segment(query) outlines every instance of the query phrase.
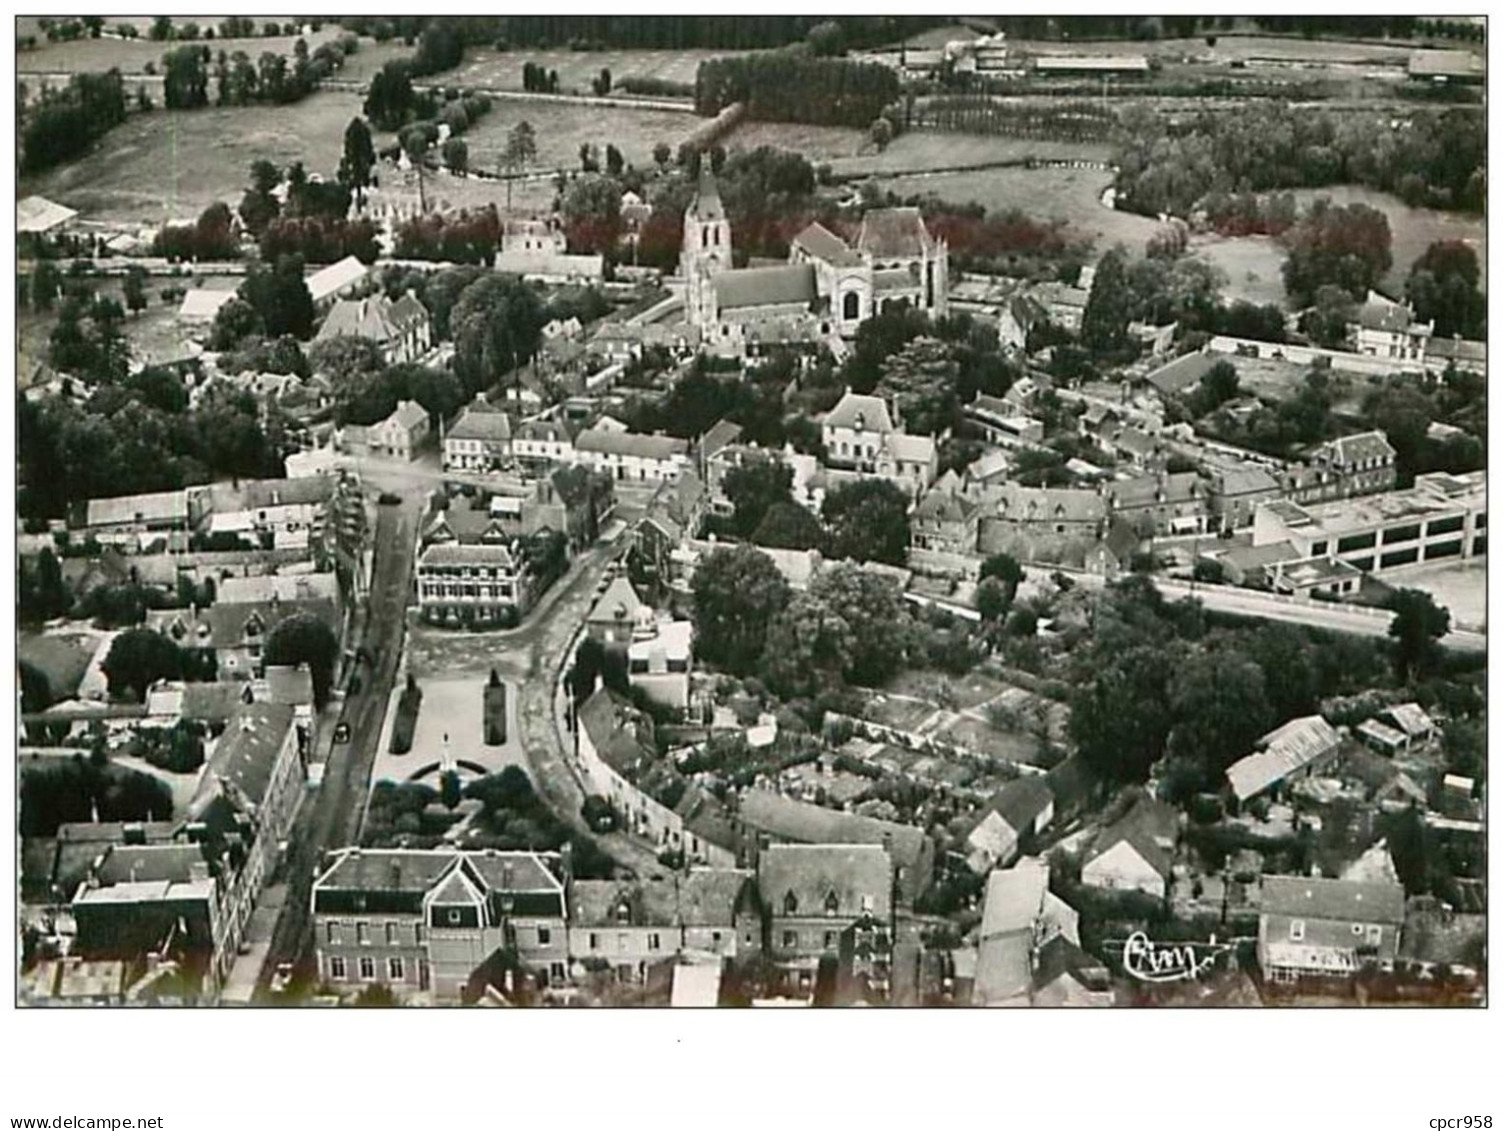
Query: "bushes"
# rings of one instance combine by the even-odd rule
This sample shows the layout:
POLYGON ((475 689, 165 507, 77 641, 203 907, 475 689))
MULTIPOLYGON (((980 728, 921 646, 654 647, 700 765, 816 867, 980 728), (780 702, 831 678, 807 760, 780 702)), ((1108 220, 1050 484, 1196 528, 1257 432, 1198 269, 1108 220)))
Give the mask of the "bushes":
POLYGON ((140 821, 172 819, 172 798, 169 786, 153 777, 121 767, 85 761, 81 754, 71 760, 39 759, 21 764, 20 832, 23 837, 55 837, 59 823, 74 821, 140 821))
POLYGON ((694 84, 677 82, 652 76, 627 76, 615 82, 616 89, 624 93, 648 97, 675 98, 692 98, 694 94, 694 84))
POLYGON ((492 669, 489 682, 483 691, 485 740, 486 745, 501 745, 507 741, 507 695, 505 685, 501 683, 496 671, 492 669))
POLYGON ((401 755, 410 752, 422 698, 422 693, 414 678, 409 674, 407 685, 400 696, 393 726, 390 747, 391 754, 401 755))

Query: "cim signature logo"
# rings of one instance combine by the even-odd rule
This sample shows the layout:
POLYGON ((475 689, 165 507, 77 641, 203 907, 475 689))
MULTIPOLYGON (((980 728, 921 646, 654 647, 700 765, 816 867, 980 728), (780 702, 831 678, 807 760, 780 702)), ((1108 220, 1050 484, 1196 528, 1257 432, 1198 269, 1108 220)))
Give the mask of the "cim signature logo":
POLYGON ((1215 965, 1220 956, 1233 949, 1229 944, 1218 944, 1213 936, 1208 943, 1186 942, 1160 945, 1149 939, 1145 933, 1138 931, 1128 937, 1123 948, 1123 965, 1128 974, 1143 982, 1164 983, 1194 980, 1215 965))

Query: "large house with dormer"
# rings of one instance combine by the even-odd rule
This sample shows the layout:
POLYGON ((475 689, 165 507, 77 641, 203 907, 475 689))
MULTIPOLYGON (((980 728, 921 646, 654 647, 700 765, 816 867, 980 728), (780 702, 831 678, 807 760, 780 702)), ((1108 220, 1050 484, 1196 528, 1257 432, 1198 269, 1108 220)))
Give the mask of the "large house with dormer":
POLYGON ((888 479, 913 497, 919 496, 933 483, 938 471, 938 445, 933 437, 912 435, 903 430, 901 420, 894 407, 880 396, 856 394, 848 390, 822 422, 825 467, 834 473, 832 486, 843 478, 872 477, 888 479))
POLYGON ((427 310, 412 292, 408 291, 393 302, 380 294, 356 300, 336 300, 314 340, 316 344, 342 337, 364 338, 374 343, 388 364, 414 362, 431 348, 431 320, 427 310))
POLYGON ((507 467, 512 463, 512 431, 509 417, 500 407, 490 404, 482 394, 463 410, 453 424, 443 433, 442 458, 444 471, 491 472, 507 467))
POLYGON ((861 323, 890 304, 901 301, 938 317, 948 310, 948 246, 929 232, 917 207, 878 209, 865 214, 854 246, 817 222, 809 225, 792 242, 788 264, 739 268, 732 266, 732 232, 713 174, 706 172, 685 215, 680 270, 685 282, 685 316, 705 347, 721 353, 740 354, 768 341, 789 342, 853 337, 861 323))

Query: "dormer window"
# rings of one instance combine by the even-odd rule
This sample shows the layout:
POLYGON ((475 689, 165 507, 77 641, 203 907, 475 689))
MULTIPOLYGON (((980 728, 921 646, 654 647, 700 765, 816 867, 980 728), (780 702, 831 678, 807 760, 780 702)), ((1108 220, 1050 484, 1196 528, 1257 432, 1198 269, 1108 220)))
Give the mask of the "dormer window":
POLYGON ((630 906, 628 902, 624 900, 616 907, 616 917, 619 923, 625 923, 629 921, 630 917, 630 906))
POLYGON ((798 901, 796 896, 791 890, 786 893, 784 901, 784 911, 785 915, 791 915, 795 914, 798 908, 798 901))
POLYGON ((833 890, 827 894, 824 906, 826 915, 833 915, 839 912, 839 900, 837 895, 833 890))

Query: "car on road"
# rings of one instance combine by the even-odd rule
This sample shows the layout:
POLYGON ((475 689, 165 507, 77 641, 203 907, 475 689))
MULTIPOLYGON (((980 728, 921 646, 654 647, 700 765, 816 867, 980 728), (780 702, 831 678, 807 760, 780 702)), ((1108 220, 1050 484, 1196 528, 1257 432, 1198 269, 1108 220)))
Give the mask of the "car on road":
POLYGON ((337 744, 346 743, 350 740, 351 734, 350 726, 348 722, 339 722, 336 727, 333 734, 333 742, 337 744))
POLYGON ((396 506, 401 505, 402 501, 401 496, 393 492, 387 491, 383 491, 380 495, 378 501, 380 505, 387 506, 396 506))
POLYGON ((281 994, 286 992, 290 985, 294 969, 292 962, 283 962, 278 964, 270 983, 270 989, 273 994, 281 994))

